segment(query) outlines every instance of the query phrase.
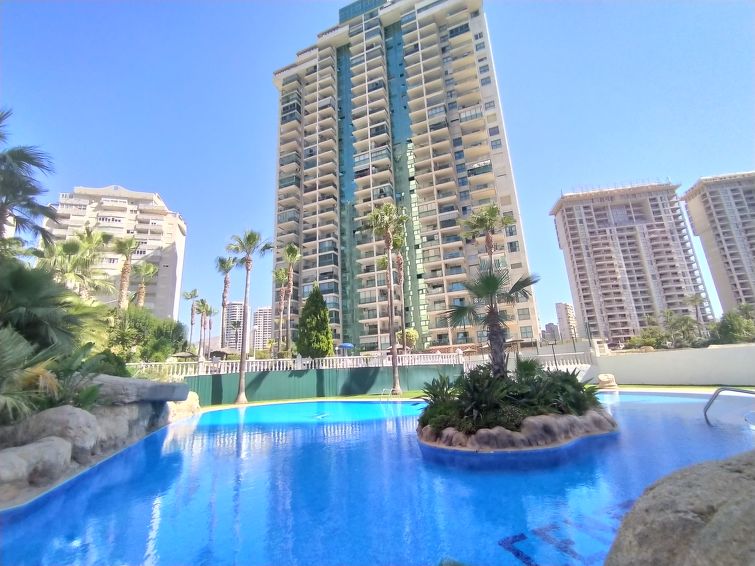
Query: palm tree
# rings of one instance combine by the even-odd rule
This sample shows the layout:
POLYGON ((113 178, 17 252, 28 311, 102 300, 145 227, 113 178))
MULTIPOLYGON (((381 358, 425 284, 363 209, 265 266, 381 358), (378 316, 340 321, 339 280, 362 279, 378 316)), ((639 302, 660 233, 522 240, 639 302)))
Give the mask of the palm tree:
POLYGON ((212 351, 211 346, 212 330, 213 322, 212 324, 213 317, 218 314, 218 310, 210 306, 206 314, 206 318, 208 329, 206 339, 207 343, 206 350, 208 357, 210 357, 212 351))
POLYGON ((204 346, 206 330, 207 325, 206 320, 207 313, 211 307, 205 299, 198 299, 195 304, 195 312, 200 315, 198 349, 198 356, 204 357, 204 346))
MULTIPOLYGON (((33 146, 5 147, 0 153, 0 240, 5 238, 7 228, 13 220, 17 231, 22 232, 26 231, 40 237, 47 243, 52 243, 53 239, 49 232, 37 223, 38 217, 46 218, 54 221, 58 217, 53 207, 42 205, 36 199, 46 192, 35 178, 38 173, 47 174, 53 171, 50 156, 33 146)), ((0 144, 6 145, 7 139, 6 123, 12 112, 8 110, 0 110, 0 144)))
POLYGON ((271 249, 271 244, 263 242, 260 234, 251 230, 239 235, 234 235, 226 248, 228 252, 235 255, 237 264, 245 268, 245 284, 243 305, 241 349, 240 354, 238 394, 235 403, 246 403, 245 384, 245 368, 247 356, 248 324, 248 313, 250 282, 250 278, 253 265, 253 256, 258 255, 263 255, 271 249))
POLYGON ((513 305, 519 300, 529 298, 531 294, 530 287, 538 281, 539 277, 535 275, 524 275, 511 285, 509 271, 505 269, 498 269, 491 271, 481 271, 474 280, 463 284, 471 296, 468 304, 456 305, 446 312, 450 325, 454 327, 464 326, 468 324, 475 326, 486 326, 489 345, 493 375, 502 378, 507 378, 505 346, 505 331, 507 319, 506 314, 499 311, 498 303, 513 305))
POLYGON ((697 292, 685 297, 684 302, 688 305, 694 308, 695 315, 695 319, 698 327, 698 335, 702 337, 702 329, 703 327, 701 317, 701 308, 705 303, 705 297, 701 293, 697 292))
MULTIPOLYGON (((393 264, 392 256, 395 238, 403 239, 408 218, 405 212, 392 203, 387 203, 374 209, 369 215, 366 223, 377 237, 382 237, 385 245, 389 266, 393 264)), ((394 322, 394 285, 393 278, 389 275, 388 287, 389 329, 389 336, 391 348, 393 386, 391 391, 400 394, 401 390, 399 378, 394 322)))
POLYGON ((30 250, 30 254, 37 259, 36 267, 49 272, 57 282, 62 284, 75 292, 83 299, 88 300, 93 292, 112 293, 114 287, 104 272, 96 267, 99 256, 78 234, 76 238, 67 240, 61 242, 43 243, 41 248, 30 250))
POLYGON ((121 272, 118 296, 118 308, 122 311, 127 311, 129 300, 128 295, 132 265, 132 257, 134 253, 138 248, 140 244, 133 236, 128 238, 119 238, 114 241, 114 251, 119 255, 124 256, 124 261, 121 272))
POLYGON ((283 250, 283 258, 287 266, 287 281, 286 285, 287 307, 286 324, 287 328, 286 333, 286 350, 291 351, 291 305, 293 289, 294 269, 295 264, 301 260, 302 255, 296 244, 288 243, 283 250))
POLYGON ((279 268, 274 270, 273 275, 274 282, 278 290, 278 298, 279 302, 278 313, 278 336, 277 347, 279 352, 281 351, 281 347, 283 340, 283 313, 287 291, 288 273, 285 268, 279 268))
POLYGON ((159 269, 157 265, 149 262, 143 261, 143 262, 136 264, 133 269, 139 280, 136 296, 136 303, 137 307, 143 308, 146 296, 146 287, 148 282, 152 280, 157 276, 159 269))
POLYGON ((217 257, 215 261, 217 271, 224 276, 224 282, 221 305, 221 348, 225 348, 225 323, 226 313, 230 288, 230 273, 236 265, 234 258, 222 257, 217 257))
POLYGON ((510 215, 502 216, 498 205, 491 204, 486 206, 477 212, 472 214, 468 220, 463 223, 466 230, 464 237, 469 240, 484 236, 485 240, 485 246, 489 262, 488 269, 491 274, 494 270, 493 261, 494 244, 493 237, 497 230, 513 224, 514 220, 510 215))
POLYGON ((195 307, 196 299, 199 297, 198 292, 195 288, 190 291, 183 291, 183 298, 188 301, 191 301, 190 322, 190 329, 189 346, 193 345, 192 344, 193 334, 193 330, 195 323, 195 318, 196 312, 195 307))
POLYGON ((405 311, 403 286, 404 280, 404 259, 401 251, 403 247, 404 243, 402 238, 394 238, 394 259, 397 276, 397 285, 399 292, 399 297, 401 304, 400 316, 401 320, 402 353, 406 354, 407 349, 406 330, 405 311))
POLYGON ((230 328, 234 331, 235 340, 235 344, 237 348, 239 344, 239 332, 241 328, 241 321, 237 320, 231 320, 229 324, 230 324, 230 328))
POLYGON ((742 302, 738 305, 736 311, 739 315, 748 320, 755 320, 755 307, 751 304, 742 302))

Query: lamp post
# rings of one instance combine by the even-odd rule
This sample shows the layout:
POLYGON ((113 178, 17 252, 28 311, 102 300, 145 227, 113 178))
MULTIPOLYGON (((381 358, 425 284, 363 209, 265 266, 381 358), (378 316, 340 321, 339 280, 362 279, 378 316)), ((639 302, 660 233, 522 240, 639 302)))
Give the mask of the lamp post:
POLYGON ((555 352, 555 346, 556 342, 555 340, 551 340, 548 342, 552 349, 552 352, 554 364, 554 369, 558 368, 557 360, 555 352))

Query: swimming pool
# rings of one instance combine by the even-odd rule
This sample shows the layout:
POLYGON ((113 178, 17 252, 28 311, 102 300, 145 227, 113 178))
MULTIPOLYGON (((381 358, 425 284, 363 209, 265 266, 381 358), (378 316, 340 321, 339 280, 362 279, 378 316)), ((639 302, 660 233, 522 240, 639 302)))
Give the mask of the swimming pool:
POLYGON ((421 403, 326 402, 270 405, 210 412, 161 430, 27 506, 0 515, 0 564, 131 564, 434 565, 447 558, 467 564, 601 564, 623 515, 648 484, 673 470, 702 460, 725 457, 755 447, 755 436, 742 417, 753 406, 750 399, 728 397, 717 402, 710 413, 713 427, 702 419, 705 396, 622 393, 601 396, 621 426, 621 432, 597 443, 583 442, 571 452, 568 462, 522 470, 466 470, 423 461, 414 432, 421 403))

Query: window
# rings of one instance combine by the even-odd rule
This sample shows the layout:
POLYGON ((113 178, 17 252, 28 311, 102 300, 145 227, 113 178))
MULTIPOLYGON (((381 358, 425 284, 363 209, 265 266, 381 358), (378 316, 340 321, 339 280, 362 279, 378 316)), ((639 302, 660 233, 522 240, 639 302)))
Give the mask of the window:
POLYGON ((489 110, 495 108, 495 102, 493 101, 487 101, 489 102, 485 102, 484 107, 485 110, 489 110))
POLYGON ((487 57, 485 56, 478 58, 478 63, 485 63, 487 61, 487 57))
POLYGON ((483 33, 481 32, 479 33, 474 34, 474 38, 475 40, 479 40, 483 38, 483 33))
POLYGON ((479 51, 485 48, 485 44, 484 42, 480 42, 475 45, 475 50, 478 51, 479 51))
POLYGON ((453 78, 448 78, 446 79, 445 79, 444 83, 446 87, 451 86, 452 86, 456 83, 455 82, 453 78))
POLYGON ((519 250, 519 246, 518 241, 511 241, 513 242, 508 242, 508 251, 512 253, 520 251, 519 250))
POLYGON ((517 234, 516 226, 514 225, 509 225, 505 227, 505 232, 506 236, 511 237, 516 236, 517 234))
POLYGON ((451 102, 449 102, 447 106, 448 106, 448 110, 453 110, 457 108, 457 102, 453 101, 451 102))
POLYGON ((519 308, 521 309, 517 309, 517 316, 519 320, 529 320, 530 318, 530 313, 529 308, 519 308))
POLYGON ((531 326, 524 326, 520 327, 520 335, 522 339, 530 339, 533 337, 532 328, 531 326))
POLYGON ((495 136, 499 135, 500 131, 498 126, 494 126, 496 127, 489 128, 489 135, 491 136, 495 136))
POLYGON ((502 143, 500 139, 493 139, 495 140, 491 140, 490 146, 491 144, 491 149, 496 150, 494 149, 499 149, 502 147, 502 143))
POLYGON ((466 190, 462 191, 459 191, 459 199, 462 201, 466 201, 470 199, 470 192, 466 190))
POLYGON ((491 84, 491 79, 488 77, 486 77, 481 80, 481 86, 486 86, 490 84, 491 84))
POLYGON ((481 74, 489 72, 489 66, 487 65, 482 65, 481 67, 480 65, 479 71, 481 74))
POLYGON ((453 141, 453 146, 455 147, 459 147, 463 145, 462 138, 454 138, 453 141))
POLYGON ((458 180, 458 184, 461 186, 467 186, 468 184, 468 179, 465 177, 460 177, 458 180))
POLYGON ((459 151, 455 151, 454 154, 454 158, 457 159, 462 159, 464 158, 464 154, 463 150, 459 151))

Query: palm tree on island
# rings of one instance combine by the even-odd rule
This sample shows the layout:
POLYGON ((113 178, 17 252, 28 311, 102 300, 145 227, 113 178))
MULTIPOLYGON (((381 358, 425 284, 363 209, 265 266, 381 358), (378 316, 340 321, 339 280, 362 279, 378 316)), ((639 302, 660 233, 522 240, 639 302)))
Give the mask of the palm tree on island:
POLYGON ((242 330, 240 354, 238 394, 235 403, 239 404, 248 402, 245 392, 245 367, 247 358, 248 326, 248 314, 250 279, 254 256, 261 256, 267 253, 271 248, 270 244, 262 241, 261 235, 257 232, 249 230, 239 235, 233 235, 225 250, 234 255, 237 264, 245 269, 245 281, 242 320, 242 330))
POLYGON ((285 303, 287 291, 288 274, 286 268, 278 268, 273 271, 273 278, 278 294, 278 315, 277 319, 278 331, 277 348, 280 353, 283 340, 283 312, 285 307, 285 303))
POLYGON ((293 289, 294 269, 295 264, 301 260, 302 255, 296 244, 288 243, 283 250, 283 257, 287 267, 286 295, 287 299, 286 332, 286 350, 291 351, 291 306, 293 289))
POLYGON ((217 257, 215 261, 215 265, 218 272, 224 276, 224 281, 221 304, 221 348, 224 348, 226 344, 225 331, 226 309, 227 311, 228 300, 230 289, 230 273, 237 264, 233 258, 225 257, 217 257))
MULTIPOLYGON (((408 218, 405 212, 392 203, 387 203, 374 209, 368 216, 366 226, 370 227, 375 235, 382 238, 385 246, 389 266, 393 265, 393 251, 395 239, 403 240, 406 223, 408 218)), ((394 325, 394 282, 389 272, 389 281, 387 281, 389 310, 389 336, 391 348, 392 370, 393 383, 392 388, 392 393, 401 394, 401 389, 399 377, 395 330, 394 325)))

